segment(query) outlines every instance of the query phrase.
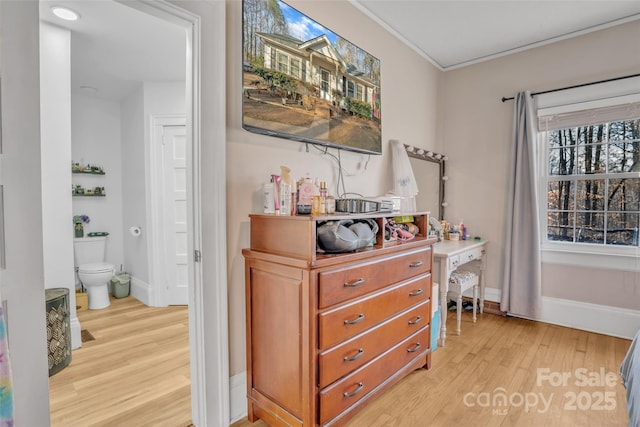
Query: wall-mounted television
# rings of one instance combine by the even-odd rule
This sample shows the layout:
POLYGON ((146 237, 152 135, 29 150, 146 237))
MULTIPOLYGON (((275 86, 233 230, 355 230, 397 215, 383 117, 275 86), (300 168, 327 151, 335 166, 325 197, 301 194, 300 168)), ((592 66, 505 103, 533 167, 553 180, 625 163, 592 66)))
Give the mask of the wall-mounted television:
POLYGON ((336 34, 314 20, 280 0, 243 0, 243 128, 249 131, 313 144, 370 154, 381 154, 380 60, 336 34))

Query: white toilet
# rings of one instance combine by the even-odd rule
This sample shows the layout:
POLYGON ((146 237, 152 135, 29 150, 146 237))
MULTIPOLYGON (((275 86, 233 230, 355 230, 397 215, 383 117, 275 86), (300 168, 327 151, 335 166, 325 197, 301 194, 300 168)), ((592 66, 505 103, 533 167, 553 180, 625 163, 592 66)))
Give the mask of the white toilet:
POLYGON ((105 262, 107 236, 102 236, 98 237, 94 237, 74 238, 74 256, 75 266, 77 270, 78 278, 87 291, 88 299, 89 309, 101 309, 110 306, 109 291, 109 282, 116 271, 113 265, 105 262))

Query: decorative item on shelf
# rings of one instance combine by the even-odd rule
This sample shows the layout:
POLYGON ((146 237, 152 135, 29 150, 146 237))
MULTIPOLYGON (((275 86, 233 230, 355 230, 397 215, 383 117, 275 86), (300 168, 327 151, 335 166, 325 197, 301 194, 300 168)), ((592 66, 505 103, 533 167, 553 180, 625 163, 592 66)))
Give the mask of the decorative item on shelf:
POLYGON ((76 215, 73 217, 75 237, 80 238, 84 237, 84 225, 90 223, 90 219, 88 215, 83 214, 81 215, 76 215))
POLYGON ((106 174, 101 166, 88 164, 86 165, 81 165, 77 163, 72 162, 72 173, 96 174, 103 175, 106 174))
POLYGON ((79 184, 78 183, 75 187, 74 191, 74 195, 84 195, 85 193, 85 191, 83 187, 79 184))

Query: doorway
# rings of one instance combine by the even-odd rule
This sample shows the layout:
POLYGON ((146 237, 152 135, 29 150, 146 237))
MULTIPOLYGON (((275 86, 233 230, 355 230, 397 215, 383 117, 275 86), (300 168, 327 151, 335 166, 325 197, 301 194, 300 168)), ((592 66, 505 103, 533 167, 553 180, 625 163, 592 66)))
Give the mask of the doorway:
MULTIPOLYGON (((112 4, 129 9, 133 8, 144 14, 176 24, 186 33, 187 54, 181 59, 186 76, 186 105, 184 139, 186 157, 184 169, 186 185, 184 187, 184 201, 186 213, 184 219, 185 238, 182 265, 187 271, 187 284, 181 292, 186 293, 189 305, 189 333, 192 380, 191 392, 192 408, 192 419, 195 425, 205 425, 207 410, 204 394, 205 388, 204 340, 203 335, 204 326, 202 304, 198 297, 202 295, 202 268, 195 258, 199 252, 200 238, 199 205, 199 151, 199 107, 193 99, 199 99, 199 21, 197 16, 162 1, 152 2, 132 0, 123 5, 118 2, 92 2, 56 1, 56 6, 68 3, 70 8, 76 8, 91 4, 98 5, 112 4)), ((212 391, 227 389, 228 376, 217 378, 221 384, 211 384, 212 391)), ((121 33, 124 27, 122 21, 113 22, 109 25, 112 31, 115 27, 121 33)), ((145 50, 140 50, 136 57, 145 61, 145 50)), ((222 416, 228 415, 228 408, 218 413, 222 416)), ((218 372, 209 375, 208 380, 215 379, 218 372)), ((41 0, 41 4, 53 4, 47 0, 41 0)), ((207 361, 216 362, 216 355, 207 361)), ((103 15, 98 19, 106 20, 108 15, 103 15)), ((78 28, 70 27, 72 34, 78 28)), ((218 414, 213 413, 211 418, 216 419, 218 414)), ((224 13, 220 16, 224 23, 224 13)), ((124 68, 132 64, 123 64, 124 68)), ((152 227, 147 227, 152 234, 152 227)), ((220 397, 226 396, 224 391, 220 397)), ((84 14, 83 19, 90 15, 84 14)), ((222 354, 224 348, 220 345, 222 354)))

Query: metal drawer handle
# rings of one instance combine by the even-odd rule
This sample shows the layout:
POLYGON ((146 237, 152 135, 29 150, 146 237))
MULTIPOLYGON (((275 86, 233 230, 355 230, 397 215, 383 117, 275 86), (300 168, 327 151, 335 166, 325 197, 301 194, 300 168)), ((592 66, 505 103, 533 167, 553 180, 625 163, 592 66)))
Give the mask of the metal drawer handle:
POLYGON ((422 289, 417 289, 417 290, 410 292, 409 295, 411 297, 422 295, 423 291, 422 289))
POLYGON ((346 362, 354 361, 361 357, 363 354, 365 349, 359 348, 357 353, 353 356, 349 357, 346 356, 342 359, 346 362))
POLYGON ((407 349, 407 352, 412 353, 417 351, 421 348, 421 344, 418 342, 419 343, 415 343, 413 347, 407 349))
POLYGON ((364 320, 365 316, 363 313, 360 313, 355 319, 351 320, 344 320, 344 325, 351 325, 356 324, 364 320))
POLYGON ((483 256, 486 252, 486 250, 484 249, 483 250, 482 248, 481 253, 483 256))
POLYGON ((409 264, 410 269, 411 268, 420 267, 424 265, 423 261, 416 261, 418 262, 413 262, 409 264))
POLYGON ((365 283, 365 279, 363 278, 361 278, 353 282, 346 282, 342 285, 345 287, 356 287, 365 283))
POLYGON ((459 262, 458 260, 454 260, 452 263, 453 266, 457 266, 459 262))
POLYGON ((469 254, 468 257, 469 260, 473 260, 474 259, 474 255, 473 254, 469 254))
POLYGON ((408 323, 409 325, 413 325, 417 324, 421 322, 422 318, 421 316, 418 316, 414 319, 416 320, 409 320, 408 323))
POLYGON ((359 382, 358 385, 358 386, 354 391, 350 392, 344 392, 343 395, 345 397, 352 397, 356 395, 361 392, 364 386, 363 387, 363 382, 359 382))

